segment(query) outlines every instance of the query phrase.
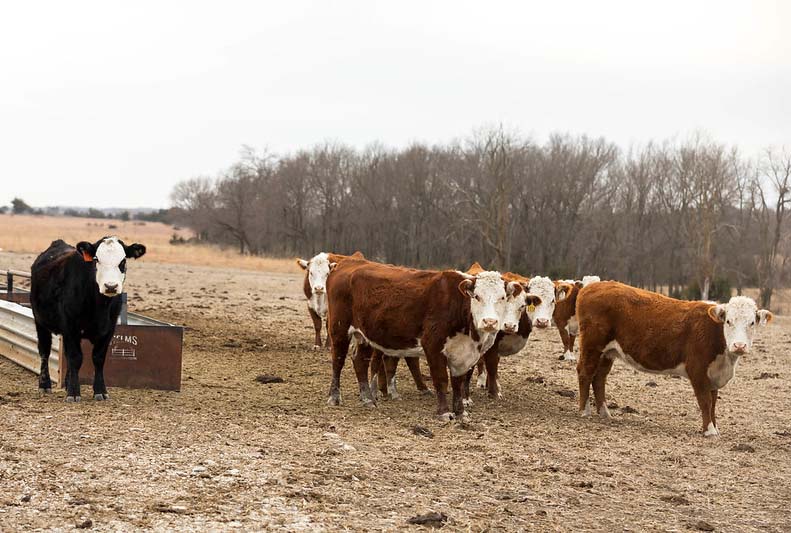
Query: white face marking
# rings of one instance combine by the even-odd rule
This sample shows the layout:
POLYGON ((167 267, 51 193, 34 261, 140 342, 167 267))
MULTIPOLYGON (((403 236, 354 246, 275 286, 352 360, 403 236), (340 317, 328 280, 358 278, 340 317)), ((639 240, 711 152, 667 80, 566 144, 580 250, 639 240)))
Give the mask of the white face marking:
POLYGON ((120 271, 120 263, 126 259, 126 254, 123 247, 115 236, 102 240, 95 252, 96 262, 96 281, 100 291, 103 295, 112 296, 119 294, 123 291, 123 285, 125 278, 125 273, 120 271), (108 290, 111 288, 115 290, 108 290))
POLYGON ((486 331, 497 331, 501 326, 507 303, 507 299, 503 280, 498 272, 486 271, 475 276, 475 283, 473 292, 470 296, 471 313, 476 329, 486 331))
POLYGON ((406 348, 395 349, 383 346, 370 340, 363 331, 350 325, 348 333, 357 342, 369 345, 373 348, 382 352, 389 356, 402 358, 409 357, 426 357, 419 339, 415 339, 415 346, 406 348))
POLYGON ((600 282, 601 281, 599 276, 589 275, 583 277, 581 281, 584 288, 585 287, 592 283, 600 282))
POLYGON ((327 279, 331 270, 331 266, 328 254, 326 253, 319 253, 310 260, 307 264, 308 277, 311 290, 313 294, 325 292, 327 279))
POLYGON ((452 376, 460 376, 464 374, 477 363, 480 358, 493 344, 496 339, 497 331, 490 333, 482 333, 480 340, 476 342, 468 335, 462 333, 458 333, 447 339, 443 348, 443 353, 446 355, 448 367, 452 376))
POLYGON ((712 312, 723 321, 723 331, 727 350, 740 355, 749 352, 751 348, 757 319, 758 310, 754 301, 750 298, 742 296, 735 296, 726 304, 718 304, 712 312))
POLYGON ((541 298, 541 303, 531 312, 528 307, 528 313, 534 327, 543 328, 547 327, 551 324, 552 316, 554 312, 556 301, 556 291, 553 282, 547 277, 535 277, 530 280, 529 287, 529 292, 541 298))
POLYGON ((659 370, 653 370, 646 368, 639 363, 632 357, 624 352, 622 348, 617 341, 610 341, 603 350, 604 357, 614 358, 617 357, 633 368, 640 371, 653 374, 670 375, 675 375, 688 378, 684 363, 681 363, 675 367, 669 369, 659 370))

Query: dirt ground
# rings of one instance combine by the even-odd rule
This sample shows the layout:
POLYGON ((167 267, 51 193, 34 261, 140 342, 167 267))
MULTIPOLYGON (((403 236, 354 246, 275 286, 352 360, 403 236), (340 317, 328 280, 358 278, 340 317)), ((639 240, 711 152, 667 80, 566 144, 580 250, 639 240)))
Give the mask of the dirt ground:
MULTIPOLYGON (((407 527, 409 517, 433 511, 447 514, 446 530, 495 531, 691 531, 791 531, 791 421, 787 411, 791 398, 791 320, 781 317, 759 333, 752 354, 744 358, 735 378, 722 392, 718 408, 721 438, 705 439, 699 432, 700 418, 691 388, 685 380, 637 373, 617 363, 609 379, 608 401, 617 404, 612 422, 580 418, 570 391, 577 392, 574 364, 557 360, 563 350, 556 330, 535 333, 523 352, 500 363, 504 399, 495 403, 476 390, 471 424, 442 423, 434 418, 434 400, 417 394, 403 363, 399 370, 400 401, 381 401, 375 410, 360 406, 350 359, 344 372, 342 407, 326 406, 330 374, 329 353, 312 351, 312 328, 302 296, 300 275, 163 264, 144 260, 130 265, 127 283, 132 310, 186 326, 182 392, 112 389, 110 402, 93 402, 84 386, 82 404, 65 404, 62 391, 39 398, 34 375, 6 360, 0 360, 0 530, 71 530, 78 526, 117 531, 152 530, 393 530, 407 527), (253 379, 260 374, 280 375, 285 383, 262 385, 253 379), (412 433, 416 424, 432 430, 433 439, 412 433)), ((0 267, 29 268, 33 255, 0 253, 0 267)))

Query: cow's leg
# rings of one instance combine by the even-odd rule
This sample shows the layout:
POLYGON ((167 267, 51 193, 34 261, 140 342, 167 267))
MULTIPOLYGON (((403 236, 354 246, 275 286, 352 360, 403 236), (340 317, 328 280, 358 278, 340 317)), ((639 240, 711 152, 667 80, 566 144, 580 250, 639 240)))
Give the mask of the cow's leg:
POLYGON ((592 343, 586 343, 586 339, 584 336, 580 346, 580 355, 577 367, 579 390, 579 409, 582 416, 590 416, 589 398, 591 385, 594 377, 598 369, 600 361, 602 357, 602 347, 596 345, 592 343))
POLYGON ((562 357, 563 360, 574 360, 573 348, 570 348, 570 336, 566 328, 567 324, 558 322, 556 323, 562 342, 564 349, 564 353, 562 357))
POLYGON ((322 345, 321 337, 322 323, 322 319, 312 308, 308 307, 311 318, 313 322, 315 335, 313 349, 316 350, 320 349, 322 345))
POLYGON ((384 368, 386 392, 389 398, 395 400, 400 399, 400 396, 397 390, 397 368, 399 364, 400 358, 398 357, 384 356, 384 368))
POLYGON ((432 393, 428 388, 423 378, 420 368, 420 357, 406 357, 405 361, 411 374, 417 390, 424 395, 431 395, 432 393))
POLYGON ((463 389, 462 388, 463 398, 462 402, 464 407, 467 407, 473 405, 473 401, 470 397, 470 385, 475 368, 473 365, 464 376, 463 389))
POLYGON ((478 360, 477 367, 478 374, 477 383, 477 388, 486 388, 487 384, 487 369, 486 371, 484 356, 478 360))
POLYGON ((93 387, 94 393, 94 400, 108 400, 109 397, 104 380, 103 369, 106 358, 106 354, 112 337, 112 333, 102 338, 98 339, 94 345, 92 353, 92 359, 95 371, 93 387))
POLYGON ((596 410, 601 418, 610 419, 611 416, 607 407, 605 395, 606 379, 612 367, 614 361, 611 357, 603 356, 600 360, 599 365, 593 379, 593 388, 596 410))
POLYGON ((496 345, 486 352, 483 357, 486 368, 488 396, 492 399, 496 399, 498 400, 502 398, 498 377, 500 357, 496 345))
POLYGON ((350 340, 348 333, 348 323, 345 330, 332 328, 330 336, 332 351, 332 379, 327 403, 331 406, 336 406, 341 404, 340 378, 349 348, 350 340))
POLYGON ((719 391, 717 390, 711 390, 711 420, 716 430, 719 431, 717 422, 716 417, 716 405, 718 397, 719 391))
POLYGON ((470 372, 459 375, 461 376, 451 376, 451 382, 453 393, 453 412, 456 418, 462 420, 466 420, 468 417, 465 410, 464 393, 465 383, 470 372))
POLYGON ((330 322, 326 319, 325 319, 326 337, 324 345, 324 348, 327 349, 330 347, 329 323, 330 322))
POLYGON ((692 384, 701 412, 702 418, 702 425, 705 437, 711 437, 718 436, 719 432, 714 423, 712 415, 712 391, 706 385, 703 380, 694 380, 692 384))
POLYGON ((384 372, 383 355, 379 350, 373 350, 370 365, 370 382, 369 386, 375 399, 377 399, 377 390, 384 396, 386 389, 382 390, 382 384, 385 380, 381 379, 384 372))
POLYGON ((64 333, 61 340, 64 344, 64 351, 66 355, 67 363, 66 386, 67 391, 66 402, 79 402, 81 398, 80 392, 79 373, 82 364, 83 356, 80 335, 73 333, 64 333))
POLYGON ((447 358, 442 352, 441 346, 435 346, 430 344, 430 339, 424 339, 422 343, 425 351, 429 368, 437 399, 437 413, 438 417, 444 420, 450 420, 452 416, 449 410, 447 399, 448 371, 447 366, 447 358))
POLYGON ((39 378, 39 393, 46 394, 52 392, 52 386, 49 369, 49 359, 51 351, 52 339, 52 333, 42 325, 37 322, 35 323, 38 342, 38 352, 40 356, 40 360, 41 364, 39 378))
POLYGON ((576 336, 577 335, 569 334, 569 338, 568 353, 569 351, 574 359, 571 360, 575 360, 576 358, 574 355, 574 347, 576 336))
POLYGON ((353 364, 359 387, 360 393, 360 399, 364 406, 375 407, 375 400, 372 394, 368 379, 369 366, 373 351, 369 344, 358 343, 356 353, 353 359, 353 364))

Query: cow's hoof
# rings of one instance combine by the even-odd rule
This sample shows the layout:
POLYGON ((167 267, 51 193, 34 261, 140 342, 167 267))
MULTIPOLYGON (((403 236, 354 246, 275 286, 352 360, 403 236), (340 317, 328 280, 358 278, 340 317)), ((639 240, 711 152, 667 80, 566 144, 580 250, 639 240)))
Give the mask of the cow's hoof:
POLYGON ((327 403, 328 406, 340 406, 341 402, 341 400, 340 396, 329 396, 327 403))
POLYGON ((468 407, 473 405, 473 400, 470 398, 466 398, 461 400, 464 407, 468 407))
POLYGON ((391 392, 388 396, 390 400, 399 400, 402 398, 400 394, 396 392, 392 393, 391 392))
POLYGON ((420 391, 421 395, 425 397, 434 397, 435 395, 433 391, 429 389, 425 389, 420 391))
POLYGON ((438 415, 438 419, 443 422, 449 422, 454 419, 454 417, 453 413, 447 412, 438 415))
POLYGON ((584 409, 580 411, 580 415, 583 419, 584 418, 590 417, 591 413, 590 403, 589 405, 588 403, 584 409))
POLYGON ((720 434, 717 428, 711 423, 710 423, 707 429, 704 433, 704 436, 709 438, 714 437, 718 437, 720 434))
POLYGON ((81 400, 81 396, 67 396, 65 400, 65 401, 69 403, 76 402, 80 402, 81 400))
POLYGON ((598 412, 600 418, 606 420, 611 420, 612 417, 607 406, 606 405, 602 405, 598 412))
POLYGON ((486 388, 486 385, 487 377, 485 373, 483 374, 479 374, 476 383, 478 388, 486 388))
POLYGON ((317 351, 322 349, 322 346, 320 345, 314 344, 312 348, 312 350, 317 351))
POLYGON ((370 408, 376 408, 377 406, 375 401, 370 397, 362 397, 361 399, 361 403, 363 407, 370 408))
POLYGON ((38 389, 39 395, 43 395, 50 394, 52 393, 52 389, 50 388, 40 388, 38 389))
POLYGON ((491 400, 502 400, 503 396, 502 397, 502 393, 498 392, 494 393, 489 393, 488 395, 491 400))
POLYGON ((569 351, 566 351, 562 357, 562 360, 571 361, 576 361, 577 359, 574 353, 569 351))
POLYGON ((459 420, 462 423, 467 423, 471 422, 471 416, 466 410, 461 413, 459 420))
POLYGON ((105 393, 97 393, 95 394, 94 395, 94 400, 99 401, 103 401, 108 400, 110 399, 109 394, 105 393))

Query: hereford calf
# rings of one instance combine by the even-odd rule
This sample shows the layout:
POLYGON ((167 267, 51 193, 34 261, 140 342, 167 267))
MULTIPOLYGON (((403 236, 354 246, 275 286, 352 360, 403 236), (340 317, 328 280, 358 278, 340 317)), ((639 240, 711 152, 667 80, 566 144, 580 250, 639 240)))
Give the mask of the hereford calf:
POLYGON ((36 329, 41 365, 39 388, 42 393, 51 393, 51 380, 49 372, 49 359, 53 334, 60 334, 67 362, 66 376, 67 402, 79 402, 81 398, 79 376, 83 358, 81 339, 87 339, 93 344, 92 359, 95 370, 93 388, 95 400, 108 400, 109 396, 104 380, 103 369, 107 351, 122 307, 121 296, 126 275, 127 258, 140 258, 147 250, 142 244, 127 245, 116 237, 106 237, 94 243, 80 242, 74 248, 61 240, 55 241, 37 257, 31 268, 31 285, 30 298, 36 329))
POLYGON ((447 373, 449 368, 453 390, 453 411, 456 416, 465 416, 462 395, 466 373, 493 344, 501 327, 517 328, 516 324, 504 322, 503 317, 509 300, 524 292, 519 283, 505 283, 498 272, 483 272, 474 277, 455 271, 423 271, 353 259, 349 259, 339 264, 328 280, 328 320, 333 359, 333 375, 327 404, 338 405, 341 401, 340 376, 352 337, 357 344, 354 365, 363 404, 375 405, 368 381, 368 368, 373 349, 396 357, 417 357, 425 354, 437 396, 437 414, 444 419, 451 419, 447 401, 447 373))
POLYGON ((566 283, 570 283, 574 286, 565 299, 557 302, 555 309, 552 315, 564 346, 564 353, 561 359, 572 361, 576 361, 576 357, 574 354, 574 345, 575 339, 578 334, 578 322, 576 316, 576 302, 579 289, 592 283, 600 281, 599 276, 584 276, 581 281, 566 280, 566 283))
POLYGON ((357 251, 352 256, 321 252, 309 260, 297 259, 297 264, 306 272, 303 284, 303 290, 308 302, 308 310, 314 325, 315 335, 313 349, 320 349, 322 344, 321 339, 322 322, 326 317, 327 312, 326 293, 327 278, 338 262, 350 257, 364 259, 362 252, 357 251))
POLYGON ((772 314, 765 310, 758 310, 753 299, 741 296, 732 297, 727 304, 714 304, 698 301, 682 301, 615 282, 599 282, 580 289, 577 301, 577 314, 580 331, 580 358, 577 367, 580 393, 579 406, 583 416, 589 415, 589 390, 593 386, 596 408, 601 417, 610 418, 605 399, 606 378, 616 357, 636 369, 651 373, 677 375, 689 378, 702 413, 702 425, 705 436, 719 435, 715 410, 719 390, 733 378, 740 357, 750 351, 756 325, 763 325, 772 320, 772 314))

